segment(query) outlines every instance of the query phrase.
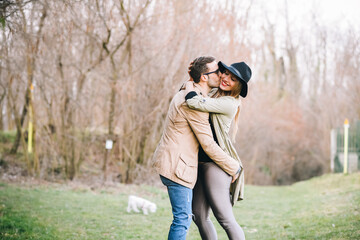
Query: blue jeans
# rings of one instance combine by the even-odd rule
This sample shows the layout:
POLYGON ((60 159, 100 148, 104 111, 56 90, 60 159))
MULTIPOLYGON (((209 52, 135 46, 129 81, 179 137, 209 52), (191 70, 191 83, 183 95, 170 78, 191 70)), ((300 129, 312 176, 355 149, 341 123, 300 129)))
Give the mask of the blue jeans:
POLYGON ((172 207, 173 219, 169 232, 168 236, 168 240, 179 240, 186 239, 186 235, 191 223, 192 219, 192 189, 186 187, 172 181, 160 175, 161 180, 163 184, 167 187, 168 193, 172 207))

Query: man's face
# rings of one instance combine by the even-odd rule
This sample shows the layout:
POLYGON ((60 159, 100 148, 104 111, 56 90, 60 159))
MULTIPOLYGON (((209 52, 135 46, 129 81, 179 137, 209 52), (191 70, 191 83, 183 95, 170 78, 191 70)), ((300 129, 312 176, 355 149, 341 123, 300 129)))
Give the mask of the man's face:
POLYGON ((212 62, 207 64, 209 70, 207 72, 211 74, 203 74, 208 78, 208 82, 207 82, 209 87, 211 88, 215 88, 219 87, 220 83, 220 79, 219 74, 217 61, 212 62), (215 72, 216 71, 218 72, 215 72), (214 73, 211 73, 212 72, 214 73))

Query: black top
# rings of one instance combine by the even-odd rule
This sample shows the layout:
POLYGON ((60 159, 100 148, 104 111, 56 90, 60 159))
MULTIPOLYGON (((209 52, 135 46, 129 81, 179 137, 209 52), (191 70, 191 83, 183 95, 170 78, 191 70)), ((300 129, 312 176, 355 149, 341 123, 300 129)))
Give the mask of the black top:
MULTIPOLYGON (((198 161, 201 162, 213 162, 213 160, 206 154, 200 144, 199 148, 198 157, 198 161)), ((217 144, 219 145, 215 132, 215 130, 209 116, 209 121, 213 136, 214 139, 217 144)), ((190 91, 185 97, 186 100, 190 99, 197 95, 198 94, 194 91, 190 91)))
MULTIPOLYGON (((198 157, 198 161, 201 162, 213 162, 213 160, 206 154, 200 144, 199 148, 198 157)), ((212 123, 210 119, 210 118, 209 116, 209 121, 213 136, 214 139, 217 144, 219 145, 215 132, 215 130, 212 123)))

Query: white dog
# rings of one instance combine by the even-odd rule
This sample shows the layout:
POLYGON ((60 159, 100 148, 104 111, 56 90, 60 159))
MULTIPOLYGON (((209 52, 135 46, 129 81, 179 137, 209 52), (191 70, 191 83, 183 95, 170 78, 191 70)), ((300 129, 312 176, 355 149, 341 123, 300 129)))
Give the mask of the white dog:
POLYGON ((156 204, 151 202, 147 200, 136 196, 130 195, 129 194, 127 212, 129 212, 130 213, 132 209, 135 212, 140 212, 139 209, 139 207, 142 211, 144 215, 148 215, 148 213, 149 211, 153 213, 156 212, 156 204))

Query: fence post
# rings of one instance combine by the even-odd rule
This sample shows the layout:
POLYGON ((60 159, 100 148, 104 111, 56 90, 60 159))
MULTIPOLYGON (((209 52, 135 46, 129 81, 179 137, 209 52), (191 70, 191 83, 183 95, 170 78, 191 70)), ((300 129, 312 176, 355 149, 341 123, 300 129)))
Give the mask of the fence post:
POLYGON ((330 149, 330 164, 331 172, 334 172, 335 170, 335 163, 334 165, 335 158, 337 151, 337 129, 332 129, 330 133, 330 140, 331 144, 330 149))
POLYGON ((349 123, 348 119, 345 119, 344 124, 344 169, 343 173, 346 174, 348 173, 348 135, 349 123))

